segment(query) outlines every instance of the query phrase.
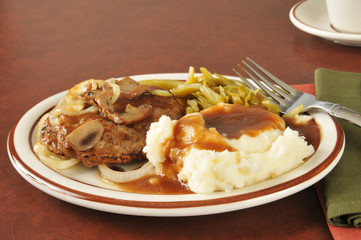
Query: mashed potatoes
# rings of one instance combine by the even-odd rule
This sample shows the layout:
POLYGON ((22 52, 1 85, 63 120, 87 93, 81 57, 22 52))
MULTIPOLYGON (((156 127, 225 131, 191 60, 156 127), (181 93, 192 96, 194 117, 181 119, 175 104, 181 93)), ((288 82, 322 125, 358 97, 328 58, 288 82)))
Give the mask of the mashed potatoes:
MULTIPOLYGON (((160 118, 158 122, 152 124, 147 134, 146 146, 144 150, 149 160, 155 167, 158 174, 163 174, 172 178, 177 178, 188 185, 191 190, 196 193, 210 193, 216 191, 228 191, 273 178, 293 169, 302 164, 304 159, 314 153, 314 148, 310 145, 295 131, 280 124, 278 116, 271 120, 257 115, 257 124, 265 120, 265 124, 256 127, 257 131, 243 133, 237 138, 231 137, 215 128, 207 126, 206 114, 201 112, 187 115, 176 122, 165 116, 160 118)), ((232 112, 227 111, 219 116, 232 122, 232 112)), ((246 110, 246 117, 253 115, 245 107, 238 109, 232 109, 233 112, 246 110)), ((215 108, 228 108, 228 104, 223 104, 215 108)), ((262 113, 267 110, 256 110, 257 114, 262 113)), ((236 121, 242 121, 238 114, 236 121)), ((254 126, 247 125, 247 129, 254 128, 254 126)), ((225 126, 221 121, 220 126, 225 126)), ((236 127, 234 131, 240 131, 236 127)))

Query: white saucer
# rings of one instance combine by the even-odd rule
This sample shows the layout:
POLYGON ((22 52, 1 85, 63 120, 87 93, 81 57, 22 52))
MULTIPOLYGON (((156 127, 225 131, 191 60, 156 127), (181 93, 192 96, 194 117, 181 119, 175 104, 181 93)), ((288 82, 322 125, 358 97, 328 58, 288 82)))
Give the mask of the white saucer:
POLYGON ((361 34, 354 34, 337 32, 335 29, 333 29, 329 21, 325 0, 303 0, 291 8, 289 16, 292 23, 298 28, 303 31, 313 35, 333 41, 338 44, 361 47, 361 34))

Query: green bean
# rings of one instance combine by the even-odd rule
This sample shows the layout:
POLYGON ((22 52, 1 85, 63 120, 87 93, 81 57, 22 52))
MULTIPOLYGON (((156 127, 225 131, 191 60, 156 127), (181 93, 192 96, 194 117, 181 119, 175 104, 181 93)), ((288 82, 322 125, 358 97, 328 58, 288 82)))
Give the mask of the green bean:
POLYGON ((191 94, 199 91, 202 84, 200 83, 193 83, 191 84, 183 84, 176 87, 170 90, 171 93, 174 94, 175 97, 180 97, 180 98, 184 97, 188 97, 191 94))
POLYGON ((143 80, 139 81, 139 83, 144 84, 148 86, 156 86, 166 90, 169 90, 174 88, 182 84, 184 84, 184 81, 180 80, 161 79, 150 79, 148 80, 143 80))
POLYGON ((194 74, 194 67, 190 67, 186 81, 172 80, 146 80, 141 82, 147 85, 154 85, 166 89, 155 91, 154 94, 164 96, 174 95, 178 101, 186 106, 186 113, 197 112, 220 103, 241 104, 246 106, 255 105, 262 105, 267 107, 271 111, 275 113, 279 113, 279 107, 271 103, 268 99, 258 92, 258 90, 254 91, 241 81, 230 79, 217 73, 213 74, 205 68, 200 68, 201 74, 194 74))

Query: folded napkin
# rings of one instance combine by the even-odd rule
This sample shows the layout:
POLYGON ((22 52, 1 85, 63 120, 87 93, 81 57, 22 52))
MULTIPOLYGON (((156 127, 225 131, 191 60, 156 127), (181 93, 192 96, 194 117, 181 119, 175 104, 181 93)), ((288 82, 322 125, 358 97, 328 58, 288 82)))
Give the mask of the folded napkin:
MULTIPOLYGON (((342 120, 338 120, 344 129, 346 140, 345 152, 337 165, 323 180, 324 196, 326 205, 327 217, 329 224, 336 226, 361 227, 361 128, 342 120)), ((317 99, 341 104, 356 111, 361 112, 361 73, 349 73, 329 70, 321 68, 315 71, 315 83, 317 99)))

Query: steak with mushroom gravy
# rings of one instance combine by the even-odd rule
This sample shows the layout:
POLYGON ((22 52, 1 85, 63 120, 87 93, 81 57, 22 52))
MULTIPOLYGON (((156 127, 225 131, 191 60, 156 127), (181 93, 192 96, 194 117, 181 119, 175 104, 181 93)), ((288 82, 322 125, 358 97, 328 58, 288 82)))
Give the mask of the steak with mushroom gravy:
MULTIPOLYGON (((128 163, 133 161, 146 159, 142 150, 145 145, 146 134, 149 128, 151 123, 157 121, 162 115, 166 115, 173 119, 178 119, 184 115, 184 107, 175 100, 174 96, 164 97, 151 94, 153 88, 141 84, 129 78, 125 78, 123 85, 121 80, 116 82, 120 87, 120 93, 118 98, 115 102, 111 104, 113 91, 107 84, 98 89, 87 89, 81 94, 80 98, 85 99, 87 107, 94 106, 98 108, 98 112, 89 112, 78 115, 72 115, 60 114, 57 116, 52 115, 45 120, 41 132, 41 142, 52 152, 58 154, 76 158, 82 161, 85 166, 90 167, 101 164, 111 164, 128 163)), ((53 111, 58 108, 61 106, 56 106, 53 111)))

